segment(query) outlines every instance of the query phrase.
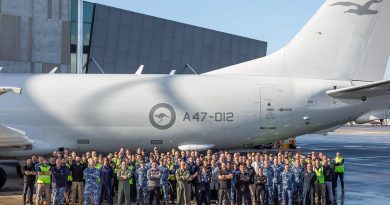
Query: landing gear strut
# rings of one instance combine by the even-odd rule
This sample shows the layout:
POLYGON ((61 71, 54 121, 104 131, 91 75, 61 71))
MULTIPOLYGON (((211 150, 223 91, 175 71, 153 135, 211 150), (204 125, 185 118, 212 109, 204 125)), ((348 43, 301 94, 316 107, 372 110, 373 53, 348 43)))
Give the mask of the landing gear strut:
POLYGON ((6 173, 3 168, 0 167, 0 189, 5 185, 7 177, 6 173))

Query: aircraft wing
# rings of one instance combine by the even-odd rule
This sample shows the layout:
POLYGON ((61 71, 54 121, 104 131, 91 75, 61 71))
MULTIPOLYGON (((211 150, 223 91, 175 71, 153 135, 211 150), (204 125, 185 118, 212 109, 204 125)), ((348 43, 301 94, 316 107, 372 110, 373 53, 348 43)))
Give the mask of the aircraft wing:
POLYGON ((25 132, 14 128, 2 125, 0 125, 0 148, 13 147, 30 145, 34 142, 32 140, 28 139, 25 132))
POLYGON ((10 92, 14 93, 15 94, 20 94, 22 93, 22 89, 17 87, 0 87, 0 95, 10 92))
POLYGON ((362 85, 348 87, 334 90, 330 90, 326 92, 326 94, 335 98, 350 99, 358 99, 365 100, 368 98, 390 95, 390 80, 383 80, 385 81, 380 81, 366 84, 362 85))

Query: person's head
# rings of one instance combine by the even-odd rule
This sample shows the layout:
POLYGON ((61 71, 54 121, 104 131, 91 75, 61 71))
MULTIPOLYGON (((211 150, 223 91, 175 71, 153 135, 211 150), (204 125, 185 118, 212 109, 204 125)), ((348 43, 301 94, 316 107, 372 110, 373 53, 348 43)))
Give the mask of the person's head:
POLYGON ((312 171, 312 166, 309 162, 306 167, 307 171, 310 172, 312 171))
POLYGON ((261 176, 263 175, 263 168, 260 167, 258 170, 258 175, 261 176))
POLYGON ((251 163, 252 165, 251 159, 248 158, 246 161, 246 165, 247 167, 251 167, 251 163))
POLYGON ((186 165, 188 165, 183 161, 181 161, 180 164, 180 168, 182 169, 186 169, 186 165))
POLYGON ((36 162, 37 160, 37 158, 34 154, 31 158, 32 160, 32 162, 36 162))
POLYGON ((95 166, 95 161, 91 159, 89 160, 88 161, 88 165, 90 168, 94 168, 95 166))
POLYGON ((126 169, 127 167, 127 162, 126 161, 122 161, 121 164, 121 169, 126 169))
POLYGON ((76 156, 75 160, 78 165, 81 161, 81 158, 78 156, 76 156))
POLYGON ((26 161, 27 165, 31 165, 32 161, 32 159, 27 159, 26 161))
POLYGON ((315 160, 315 165, 316 167, 320 167, 320 160, 318 159, 315 160))
POLYGON ((43 162, 43 164, 48 164, 50 162, 46 159, 44 159, 43 162))
POLYGON ((285 164, 284 167, 284 169, 287 173, 289 170, 289 164, 285 164))
POLYGON ((62 160, 60 159, 56 159, 55 163, 57 167, 58 167, 62 165, 62 160))
POLYGON ((245 171, 245 165, 243 164, 241 164, 239 170, 240 168, 240 172, 244 173, 245 171))
POLYGON ((341 156, 340 152, 337 152, 336 155, 336 157, 341 157, 341 156))
POLYGON ((207 173, 208 170, 206 166, 202 166, 202 173, 207 173))
POLYGON ((110 165, 109 164, 109 159, 107 158, 103 158, 103 164, 106 166, 110 165))
POLYGON ((62 165, 66 165, 68 161, 66 158, 62 158, 61 161, 62 165))
POLYGON ((156 169, 158 165, 157 161, 153 161, 152 164, 152 168, 155 169, 156 169))
POLYGON ((42 156, 38 157, 38 162, 42 164, 43 162, 44 164, 44 157, 40 157, 42 156))
POLYGON ((268 168, 269 166, 269 161, 267 160, 264 161, 264 166, 268 168))
POLYGON ((294 162, 294 166, 297 167, 299 166, 299 160, 297 158, 294 162))
POLYGON ((277 162, 279 162, 277 157, 276 156, 273 160, 274 164, 276 165, 280 164, 277 162))
POLYGON ((140 167, 143 168, 145 167, 145 162, 142 160, 140 164, 140 167))
POLYGON ((225 162, 222 162, 221 166, 222 170, 226 170, 227 168, 227 166, 225 162))

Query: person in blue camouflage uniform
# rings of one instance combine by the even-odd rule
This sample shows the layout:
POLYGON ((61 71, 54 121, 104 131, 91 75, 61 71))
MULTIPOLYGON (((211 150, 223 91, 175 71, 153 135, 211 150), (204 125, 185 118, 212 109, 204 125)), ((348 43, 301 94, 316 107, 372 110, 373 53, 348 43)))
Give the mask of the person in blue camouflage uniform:
POLYGON ((295 176, 294 173, 289 170, 289 164, 285 164, 284 166, 284 170, 281 175, 282 179, 282 204, 284 205, 289 204, 287 205, 292 205, 293 203, 293 192, 295 180, 295 176))
POLYGON ((166 167, 166 162, 162 159, 160 160, 160 164, 158 168, 161 172, 161 177, 160 182, 162 190, 163 197, 163 201, 166 203, 167 203, 169 199, 168 192, 168 183, 169 171, 167 165, 166 167))
POLYGON ((303 189, 303 180, 302 173, 304 169, 302 165, 301 167, 299 160, 297 159, 296 159, 293 166, 292 170, 295 176, 294 191, 293 195, 294 197, 294 201, 298 201, 300 203, 301 201, 303 189))
POLYGON ((88 205, 90 199, 92 200, 92 204, 94 205, 98 205, 100 201, 100 184, 98 180, 99 180, 100 176, 100 170, 95 167, 95 161, 93 160, 89 160, 88 164, 89 164, 88 168, 85 169, 83 173, 84 175, 85 182, 84 191, 84 200, 83 205, 88 205))
POLYGON ((280 202, 282 199, 282 180, 281 173, 283 172, 283 168, 279 163, 279 161, 277 157, 274 158, 274 164, 270 167, 272 167, 274 173, 274 177, 272 181, 273 183, 273 192, 274 200, 276 200, 280 202))
POLYGON ((144 204, 148 204, 148 191, 147 180, 147 169, 143 160, 140 163, 140 167, 136 170, 135 175, 136 173, 136 178, 137 196, 137 204, 141 204, 143 199, 144 204))
POLYGON ((266 204, 272 204, 273 202, 273 185, 272 181, 274 177, 274 173, 272 168, 270 165, 268 160, 266 160, 265 162, 264 160, 263 175, 267 177, 267 181, 265 185, 266 190, 266 194, 265 198, 267 202, 266 204))
POLYGON ((68 169, 64 166, 62 164, 61 160, 57 158, 55 166, 51 169, 52 189, 52 201, 53 205, 58 205, 56 204, 62 205, 64 201, 64 197, 65 191, 67 184, 67 180, 69 173, 68 169))

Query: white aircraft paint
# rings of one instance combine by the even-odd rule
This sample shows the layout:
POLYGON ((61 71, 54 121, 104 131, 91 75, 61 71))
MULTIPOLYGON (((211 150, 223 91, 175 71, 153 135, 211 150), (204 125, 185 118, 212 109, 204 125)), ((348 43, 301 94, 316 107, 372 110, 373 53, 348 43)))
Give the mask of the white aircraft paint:
MULTIPOLYGON (((135 75, 120 75, 90 74, 86 75, 56 74, 25 75, 19 74, 2 74, 0 78, 1 86, 13 87, 23 89, 23 94, 17 95, 7 92, 0 96, 0 122, 4 127, 13 128, 25 132, 27 150, 4 145, 0 149, 0 156, 13 158, 26 156, 32 154, 46 154, 57 148, 66 147, 72 150, 86 151, 92 149, 107 152, 123 147, 142 147, 149 149, 155 146, 165 149, 180 147, 184 149, 195 148, 232 148, 249 147, 309 133, 320 133, 361 117, 368 113, 387 109, 390 104, 387 81, 371 84, 366 81, 377 81, 383 79, 390 48, 389 33, 390 1, 359 0, 348 2, 337 0, 328 0, 295 38, 284 48, 273 55, 199 75, 152 75, 142 74, 142 68, 135 75), (364 88, 344 90, 340 89, 363 84, 368 84, 364 88), (332 97, 326 93, 331 90, 335 90, 331 95, 340 97, 332 97), (369 94, 373 88, 376 92, 369 94)), ((7 135, 0 133, 0 145, 7 142, 7 135)))

